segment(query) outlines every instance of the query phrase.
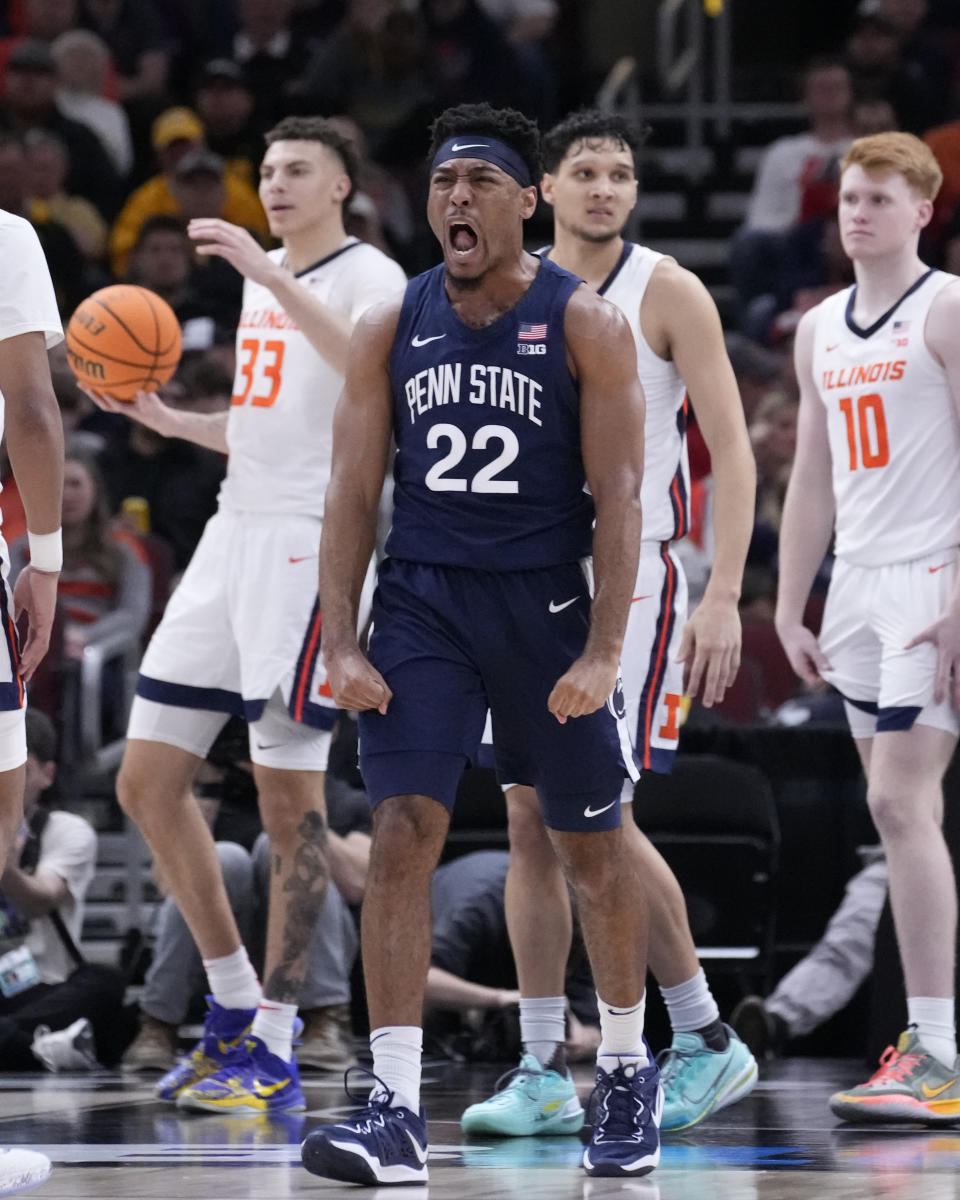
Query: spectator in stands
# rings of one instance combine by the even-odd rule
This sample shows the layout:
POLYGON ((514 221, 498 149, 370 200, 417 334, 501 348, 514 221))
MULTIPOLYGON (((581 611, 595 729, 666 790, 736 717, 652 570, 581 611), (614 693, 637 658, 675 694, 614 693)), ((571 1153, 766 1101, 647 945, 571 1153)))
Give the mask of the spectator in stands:
POLYGON ((558 12, 556 0, 479 0, 479 6, 487 16, 498 24, 514 46, 536 45, 548 37, 554 28, 558 12))
MULTIPOLYGON (((149 613, 150 573, 143 553, 129 536, 117 536, 111 528, 108 500, 99 467, 88 452, 68 447, 66 452, 62 516, 64 560, 58 584, 58 598, 66 619, 65 650, 68 657, 81 658, 85 644, 119 632, 139 638, 149 613)), ((29 559, 26 538, 11 545, 11 561, 19 572, 29 559)))
POLYGON ((291 86, 306 70, 317 46, 311 38, 296 36, 292 23, 293 0, 239 0, 239 25, 233 41, 232 57, 244 67, 248 83, 256 100, 255 124, 265 129, 290 111, 291 86))
POLYGON ((750 439, 757 467, 757 522, 767 526, 775 533, 779 530, 786 487, 795 454, 798 405, 795 399, 777 391, 772 391, 760 404, 749 426, 750 439))
POLYGON ((730 1023, 758 1059, 782 1053, 790 1040, 809 1034, 847 1005, 872 970, 877 929, 888 892, 888 874, 886 861, 879 846, 865 849, 866 865, 848 881, 842 901, 831 918, 822 937, 804 958, 781 979, 769 997, 748 996, 738 1004, 731 1015, 730 1023))
POLYGON ((70 150, 70 168, 67 179, 67 190, 91 200, 105 217, 113 217, 119 193, 119 176, 97 136, 87 126, 62 115, 56 104, 56 70, 51 49, 47 44, 33 40, 24 40, 13 48, 8 58, 3 98, 0 108, 0 120, 21 133, 33 128, 41 128, 59 135, 70 150))
POLYGON ((148 218, 143 225, 129 259, 127 280, 155 291, 170 305, 181 324, 184 356, 188 356, 208 350, 217 340, 232 336, 235 331, 241 307, 242 289, 237 284, 238 274, 222 259, 197 257, 186 231, 186 217, 161 214, 148 218))
POLYGON ((0 128, 0 208, 29 220, 34 224, 50 270, 61 316, 66 319, 89 291, 86 268, 80 249, 67 229, 52 217, 34 220, 31 213, 27 191, 27 156, 23 137, 17 133, 6 131, 0 128))
POLYGON ((903 36, 885 14, 882 5, 874 0, 867 0, 866 5, 861 4, 854 26, 847 40, 845 58, 851 72, 855 94, 864 98, 883 98, 892 103, 902 129, 919 134, 945 119, 948 114, 951 66, 949 59, 940 52, 922 51, 917 43, 908 52, 903 36))
POLYGON ((242 66, 230 59, 220 58, 207 63, 200 74, 195 91, 195 108, 204 126, 207 146, 225 160, 232 173, 255 187, 263 148, 263 130, 254 123, 255 98, 242 66))
POLYGON ((854 103, 852 114, 853 133, 855 137, 868 136, 883 132, 896 131, 900 127, 895 110, 889 101, 881 97, 857 99, 854 103))
POLYGON ((777 287, 776 272, 786 233, 802 221, 822 216, 835 208, 838 163, 852 140, 851 110, 853 97, 849 70, 839 61, 819 58, 810 63, 803 75, 803 102, 811 128, 806 132, 777 139, 764 153, 758 169, 744 226, 738 231, 731 249, 731 277, 737 293, 740 326, 747 332, 769 321, 777 287), (751 315, 751 307, 757 299, 766 308, 760 319, 751 315))
MULTIPOLYGON (((160 171, 129 196, 111 231, 110 240, 111 263, 115 275, 121 279, 126 273, 128 256, 137 239, 141 227, 148 217, 157 214, 182 215, 173 185, 174 172, 180 160, 191 152, 205 148, 203 124, 192 110, 182 107, 165 110, 152 124, 152 141, 160 171)), ((232 223, 249 229, 261 240, 268 238, 268 227, 256 191, 242 180, 228 173, 224 180, 225 195, 220 211, 215 214, 232 223)))
POLYGON ((929 130, 922 138, 934 153, 943 174, 943 182, 934 203, 934 215, 926 232, 935 251, 940 251, 947 238, 953 236, 950 228, 960 202, 960 119, 929 130))
POLYGON ((80 0, 78 24, 98 34, 110 48, 116 66, 118 99, 125 104, 144 99, 155 100, 165 94, 170 63, 171 40, 152 0, 80 0))
POLYGON ((390 6, 389 0, 349 0, 344 18, 314 56, 306 73, 293 89, 298 107, 318 110, 325 115, 340 113, 350 118, 360 127, 373 157, 381 163, 406 165, 423 154, 423 130, 429 122, 435 86, 427 59, 423 24, 416 12, 390 6))
MULTIPOLYGON (((172 546, 175 570, 181 571, 186 567, 208 520, 216 509, 216 499, 226 466, 223 456, 192 443, 161 437, 138 422, 125 422, 121 432, 107 444, 98 458, 113 513, 120 512, 124 499, 133 496, 147 500, 151 532, 172 546)), ((190 407, 195 393, 175 381, 160 390, 165 401, 190 407)), ((210 384, 205 382, 206 392, 196 391, 205 411, 210 411, 210 384)), ((230 385, 228 376, 227 391, 218 397, 222 407, 229 407, 230 385)))
POLYGON ((118 1034, 122 1023, 123 984, 110 971, 88 967, 77 970, 65 939, 76 945, 81 939, 85 895, 94 876, 97 850, 96 832, 83 817, 51 807, 57 755, 56 735, 48 717, 31 707, 26 714, 27 760, 25 771, 24 826, 0 878, 2 941, 5 953, 0 962, 0 1060, 5 1071, 89 1070, 116 1059, 118 1034), (24 960, 13 972, 9 971, 11 951, 24 960))
POLYGON ((3 80, 9 54, 14 47, 27 37, 51 45, 55 39, 76 25, 78 12, 78 0, 25 0, 22 27, 18 32, 0 40, 0 85, 3 80))
POLYGON ((121 105, 105 95, 113 65, 109 48, 102 38, 88 30, 74 29, 60 35, 53 43, 51 48, 56 68, 56 101, 58 109, 67 117, 88 126, 99 138, 120 177, 125 179, 133 168, 134 157, 129 118, 121 105))
MULTIPOLYGON (((69 166, 69 152, 59 135, 40 129, 33 129, 26 134, 25 141, 30 220, 35 224, 54 219, 67 229, 85 258, 91 263, 101 263, 105 257, 108 229, 107 223, 90 201, 80 196, 67 194, 65 187, 69 166)), ((105 276, 101 282, 109 282, 105 276)))

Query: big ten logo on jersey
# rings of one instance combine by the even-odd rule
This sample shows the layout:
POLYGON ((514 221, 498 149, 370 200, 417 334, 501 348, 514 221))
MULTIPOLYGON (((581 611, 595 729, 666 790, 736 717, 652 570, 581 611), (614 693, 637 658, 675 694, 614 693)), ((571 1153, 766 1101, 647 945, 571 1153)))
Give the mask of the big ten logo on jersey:
POLYGON ((545 356, 547 352, 546 342, 548 327, 547 323, 531 323, 521 322, 519 327, 518 334, 517 354, 524 356, 545 356))

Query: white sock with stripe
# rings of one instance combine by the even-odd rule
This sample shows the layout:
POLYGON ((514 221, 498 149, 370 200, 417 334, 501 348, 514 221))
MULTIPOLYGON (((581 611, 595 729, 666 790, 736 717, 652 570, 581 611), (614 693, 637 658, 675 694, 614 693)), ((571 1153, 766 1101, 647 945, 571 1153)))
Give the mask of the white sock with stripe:
POLYGON ((294 1021, 297 1015, 298 1005, 263 999, 258 1006, 251 1029, 251 1035, 260 1039, 271 1053, 276 1055, 286 1062, 291 1062, 293 1057, 292 1046, 294 1021))

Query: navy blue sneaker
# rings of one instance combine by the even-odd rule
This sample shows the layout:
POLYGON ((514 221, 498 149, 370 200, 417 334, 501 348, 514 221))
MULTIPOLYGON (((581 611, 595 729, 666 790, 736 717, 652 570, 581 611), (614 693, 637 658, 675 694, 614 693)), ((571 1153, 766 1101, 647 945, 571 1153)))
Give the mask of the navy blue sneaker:
POLYGON ((588 1120, 592 1121, 592 1135, 583 1155, 583 1167, 590 1176, 637 1177, 649 1173, 658 1165, 660 1156, 659 1126, 663 1104, 663 1095, 658 1067, 651 1061, 647 1066, 619 1065, 609 1073, 598 1067, 595 1086, 591 1099, 588 1120))
POLYGON ((428 1180, 426 1119, 422 1107, 419 1114, 393 1104, 394 1094, 377 1076, 361 1068, 352 1068, 345 1074, 345 1089, 350 1100, 366 1105, 353 1116, 338 1124, 323 1126, 309 1133, 301 1145, 301 1156, 304 1167, 313 1174, 338 1181, 369 1185, 384 1184, 425 1184, 428 1180), (348 1077, 355 1071, 371 1078, 376 1086, 370 1099, 365 1101, 352 1092, 347 1084, 348 1077))

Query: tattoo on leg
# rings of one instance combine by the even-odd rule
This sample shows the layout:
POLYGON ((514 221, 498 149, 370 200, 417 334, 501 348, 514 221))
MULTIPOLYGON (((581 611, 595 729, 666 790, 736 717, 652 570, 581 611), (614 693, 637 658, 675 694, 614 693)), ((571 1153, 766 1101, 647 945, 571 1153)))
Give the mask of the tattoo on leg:
MULTIPOLYGON (((327 828, 323 814, 312 811, 306 814, 298 830, 300 841, 294 853, 288 877, 282 886, 286 904, 286 919, 284 924, 283 939, 278 965, 272 970, 264 986, 264 994, 282 1003, 297 1003, 305 976, 307 952, 323 903, 329 875, 326 852, 327 828)), ((274 854, 274 875, 285 873, 282 855, 274 854)))

